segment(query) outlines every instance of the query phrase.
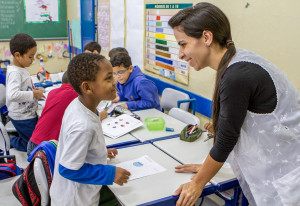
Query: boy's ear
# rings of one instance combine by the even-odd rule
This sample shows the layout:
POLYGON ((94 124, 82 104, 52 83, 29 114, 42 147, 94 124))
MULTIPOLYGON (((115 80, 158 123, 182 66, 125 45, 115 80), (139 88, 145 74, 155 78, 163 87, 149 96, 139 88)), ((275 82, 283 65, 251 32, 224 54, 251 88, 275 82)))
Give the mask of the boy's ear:
POLYGON ((82 83, 80 87, 80 88, 82 92, 82 93, 87 94, 92 94, 93 92, 93 91, 90 84, 88 83, 90 82, 85 81, 83 82, 82 83))
POLYGON ((129 68, 129 71, 132 72, 133 71, 133 67, 132 64, 129 68))
POLYGON ((16 52, 12 55, 16 58, 21 56, 20 53, 21 52, 16 52))

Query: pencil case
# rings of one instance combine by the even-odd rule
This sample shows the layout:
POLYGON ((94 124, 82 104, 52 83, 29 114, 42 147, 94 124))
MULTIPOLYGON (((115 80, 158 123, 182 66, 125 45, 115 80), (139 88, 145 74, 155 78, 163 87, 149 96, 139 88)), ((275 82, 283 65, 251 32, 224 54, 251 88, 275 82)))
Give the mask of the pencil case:
POLYGON ((157 131, 164 130, 165 122, 165 120, 163 118, 159 117, 149 117, 145 119, 145 122, 147 127, 149 131, 157 131))
POLYGON ((193 142, 199 138, 202 134, 203 131, 199 128, 197 128, 192 132, 194 133, 190 133, 186 130, 191 127, 195 125, 190 124, 188 125, 181 131, 180 136, 180 140, 189 142, 193 142))

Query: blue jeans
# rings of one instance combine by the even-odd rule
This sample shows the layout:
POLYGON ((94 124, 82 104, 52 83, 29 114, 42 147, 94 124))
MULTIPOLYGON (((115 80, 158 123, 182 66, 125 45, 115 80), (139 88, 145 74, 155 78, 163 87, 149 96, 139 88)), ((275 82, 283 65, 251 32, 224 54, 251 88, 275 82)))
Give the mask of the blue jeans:
POLYGON ((16 137, 14 136, 10 138, 10 142, 11 146, 18 150, 26 152, 27 150, 27 144, 30 138, 31 137, 37 123, 38 118, 35 118, 23 120, 13 120, 11 117, 10 119, 12 122, 18 133, 19 137, 16 137))
POLYGON ((29 140, 27 146, 27 156, 31 155, 30 154, 38 145, 29 140))

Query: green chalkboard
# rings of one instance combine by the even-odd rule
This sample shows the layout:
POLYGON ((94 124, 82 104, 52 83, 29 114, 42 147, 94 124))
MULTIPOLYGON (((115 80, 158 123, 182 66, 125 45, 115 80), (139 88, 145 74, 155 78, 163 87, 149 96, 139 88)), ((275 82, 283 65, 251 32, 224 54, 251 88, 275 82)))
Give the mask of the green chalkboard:
MULTIPOLYGON (((66 0, 58 0, 59 21, 53 22, 31 23, 26 23, 25 12, 25 8, 24 10, 26 0, 0 0, 0 40, 11 39, 11 37, 18 33, 26 33, 35 38, 46 38, 67 37, 67 17, 66 0)), ((43 1, 41 0, 36 0, 36 2, 32 1, 34 4, 38 2, 44 2, 47 6, 47 0, 43 1)), ((28 6, 27 10, 31 12, 30 5, 28 6)))

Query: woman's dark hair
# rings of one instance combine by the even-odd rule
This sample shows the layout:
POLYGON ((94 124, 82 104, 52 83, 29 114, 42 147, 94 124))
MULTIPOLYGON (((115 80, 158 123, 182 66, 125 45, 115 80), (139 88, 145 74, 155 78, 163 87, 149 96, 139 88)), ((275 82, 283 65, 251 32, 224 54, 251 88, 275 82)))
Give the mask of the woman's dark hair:
POLYGON ((168 23, 172 28, 178 27, 183 30, 185 34, 191 37, 197 38, 201 38, 204 30, 212 32, 213 36, 213 43, 219 44, 221 48, 227 47, 227 50, 220 62, 218 68, 216 77, 215 88, 213 98, 213 120, 214 138, 216 135, 220 109, 220 93, 219 89, 222 77, 230 61, 235 54, 236 50, 234 44, 233 44, 231 35, 230 24, 225 14, 217 7, 209 3, 201 2, 192 7, 189 7, 180 11, 171 18, 168 23))

